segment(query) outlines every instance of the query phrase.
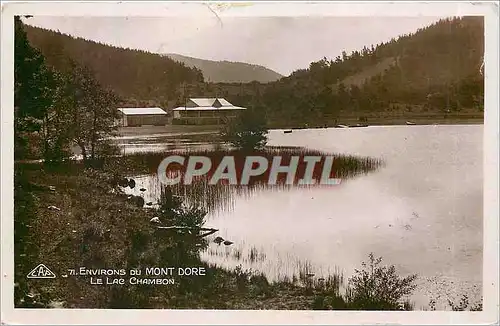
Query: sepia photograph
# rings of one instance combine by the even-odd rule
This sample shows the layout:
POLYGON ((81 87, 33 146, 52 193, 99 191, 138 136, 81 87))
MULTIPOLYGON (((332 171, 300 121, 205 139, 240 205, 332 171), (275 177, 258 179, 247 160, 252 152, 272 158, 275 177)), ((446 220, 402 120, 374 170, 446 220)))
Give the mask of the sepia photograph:
MULTIPOLYGON (((488 322, 498 322, 498 90, 498 53, 498 6, 492 3, 456 4, 423 7, 421 14, 401 4, 374 5, 328 4, 211 2, 120 4, 46 3, 2 4, 2 49, 12 49, 2 53, 2 184, 2 234, 9 243, 2 248, 2 298, 8 297, 14 311, 115 311, 114 317, 127 319, 114 309, 190 312, 197 323, 211 323, 196 312, 219 311, 218 320, 240 310, 250 319, 261 310, 312 314, 301 323, 314 323, 317 312, 380 312, 378 322, 396 321, 381 312, 447 313, 445 323, 461 323, 460 316, 488 313, 488 322)), ((333 323, 325 315, 316 322, 333 323)), ((18 323, 16 316, 1 322, 18 323)))

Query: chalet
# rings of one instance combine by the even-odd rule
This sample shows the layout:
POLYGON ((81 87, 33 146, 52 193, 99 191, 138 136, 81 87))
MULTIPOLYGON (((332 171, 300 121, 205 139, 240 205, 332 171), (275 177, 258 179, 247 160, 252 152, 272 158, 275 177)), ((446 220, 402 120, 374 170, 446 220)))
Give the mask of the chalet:
POLYGON ((228 120, 236 117, 241 112, 247 108, 235 106, 223 98, 191 98, 186 101, 185 106, 177 107, 173 109, 173 123, 182 124, 198 124, 215 125, 224 123, 228 120))
POLYGON ((150 107, 148 108, 118 108, 119 113, 120 117, 117 123, 120 126, 127 126, 129 127, 147 125, 160 125, 165 126, 168 122, 168 114, 162 109, 158 107, 150 107))

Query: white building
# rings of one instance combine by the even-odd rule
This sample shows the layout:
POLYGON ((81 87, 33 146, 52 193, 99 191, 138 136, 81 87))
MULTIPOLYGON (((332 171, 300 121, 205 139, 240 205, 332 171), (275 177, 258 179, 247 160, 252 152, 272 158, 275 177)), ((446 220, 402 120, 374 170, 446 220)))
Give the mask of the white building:
POLYGON ((129 126, 156 125, 166 125, 168 122, 168 114, 162 109, 158 107, 151 107, 149 108, 118 108, 120 115, 119 121, 116 122, 121 126, 129 126))
POLYGON ((185 106, 178 107, 173 109, 173 115, 174 123, 183 124, 221 124, 228 120, 236 117, 238 113, 242 112, 242 110, 246 110, 246 108, 235 106, 223 98, 191 98, 186 101, 185 106))

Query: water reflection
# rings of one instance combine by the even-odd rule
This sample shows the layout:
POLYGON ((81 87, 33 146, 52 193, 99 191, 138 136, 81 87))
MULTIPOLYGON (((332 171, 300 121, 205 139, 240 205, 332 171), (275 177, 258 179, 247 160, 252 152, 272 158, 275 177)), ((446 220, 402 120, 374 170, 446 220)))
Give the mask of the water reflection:
MULTIPOLYGON (((242 267, 264 272, 271 279, 296 275, 302 265, 317 275, 334 274, 339 267, 345 273, 358 268, 369 252, 384 257, 384 261, 395 265, 402 274, 418 273, 419 287, 414 299, 417 309, 428 304, 430 298, 442 300, 446 306, 446 298, 468 293, 472 302, 481 295, 482 277, 483 214, 482 207, 482 126, 402 126, 347 129, 297 130, 290 134, 270 132, 270 144, 274 146, 298 146, 325 152, 384 159, 384 167, 366 172, 360 171, 338 186, 328 187, 260 187, 208 186, 202 183, 195 187, 178 187, 175 191, 195 203, 200 203, 210 209, 206 225, 220 230, 216 235, 235 242, 231 246, 218 245, 211 240, 209 247, 201 256, 206 261, 227 268, 242 267), (257 259, 249 259, 252 251, 258 253, 257 259)), ((161 192, 161 184, 155 175, 144 175, 136 178, 137 182, 147 188, 146 201, 156 201, 161 192)))
POLYGON ((133 135, 117 137, 112 139, 112 142, 120 148, 120 152, 125 155, 140 153, 167 152, 174 150, 213 150, 224 145, 217 138, 215 133, 200 132, 198 133, 192 132, 188 135, 180 133, 171 133, 167 135, 163 134, 141 135, 133 135))
MULTIPOLYGON (((204 208, 208 213, 206 226, 218 229, 222 226, 227 225, 227 221, 219 220, 221 216, 226 216, 230 219, 239 220, 239 216, 233 214, 236 203, 246 202, 251 203, 253 198, 260 197, 275 198, 283 194, 307 194, 308 190, 318 189, 325 191, 334 196, 337 187, 343 187, 346 181, 360 175, 373 172, 382 166, 382 161, 375 158, 333 154, 294 147, 271 147, 264 151, 250 154, 268 156, 272 162, 272 156, 279 155, 283 158, 283 166, 292 155, 303 157, 310 154, 324 157, 329 154, 334 158, 332 166, 332 172, 335 177, 341 177, 343 181, 340 185, 292 185, 286 184, 286 175, 279 175, 277 184, 268 184, 268 173, 251 178, 248 185, 232 185, 220 183, 214 185, 209 183, 210 176, 196 178, 191 185, 185 185, 181 183, 168 187, 162 184, 157 174, 149 175, 135 176, 136 188, 126 190, 130 194, 143 196, 146 202, 150 201, 154 203, 151 207, 158 207, 158 202, 164 192, 169 192, 176 196, 181 196, 185 204, 204 208)), ((222 231, 207 239, 211 243, 206 251, 202 251, 201 258, 209 263, 226 268, 235 268, 240 265, 244 270, 248 269, 264 273, 271 280, 289 280, 300 279, 300 275, 312 275, 325 278, 339 272, 338 267, 316 265, 293 252, 282 250, 279 245, 263 245, 253 242, 247 242, 242 238, 235 239, 228 232, 222 231), (230 245, 213 241, 217 236, 230 241, 230 245)), ((235 157, 237 171, 241 171, 245 155, 232 150, 226 150, 200 151, 196 149, 189 151, 189 155, 199 155, 210 156, 215 167, 224 155, 231 155, 235 157)), ((280 215, 287 216, 287 207, 283 205, 283 212, 279 211, 280 207, 268 206, 273 215, 270 219, 281 219, 280 215)), ((321 173, 325 160, 321 159, 313 174, 313 178, 318 184, 321 177, 321 173)), ((287 228, 283 225, 283 237, 277 238, 276 242, 293 240, 287 236, 287 228)), ((179 150, 169 152, 170 155, 185 155, 185 151, 179 150)), ((239 221, 247 224, 245 227, 255 229, 252 221, 239 221)), ((183 175, 186 171, 178 165, 175 170, 183 175)), ((273 227, 273 221, 269 220, 268 227, 273 227)), ((306 168, 299 164, 298 170, 306 168)))
MULTIPOLYGON (((324 187, 329 188, 333 185, 322 185, 320 181, 323 170, 326 166, 326 156, 332 157, 330 177, 339 178, 344 181, 357 175, 364 174, 374 171, 382 165, 382 160, 366 157, 357 157, 353 156, 328 154, 323 152, 307 150, 303 148, 281 147, 271 147, 265 150, 248 153, 243 153, 233 150, 194 150, 186 151, 180 150, 170 151, 168 155, 176 155, 185 156, 186 160, 191 156, 205 156, 211 158, 212 166, 206 175, 194 178, 191 184, 185 185, 182 181, 167 188, 175 195, 182 196, 187 204, 199 206, 212 213, 231 211, 236 198, 249 199, 255 192, 274 192, 289 191, 295 188, 305 189, 314 187, 324 187), (223 157, 230 156, 234 157, 236 172, 236 179, 240 181, 246 157, 251 155, 265 157, 271 162, 273 157, 278 156, 282 158, 281 165, 288 166, 292 155, 300 159, 296 171, 294 184, 288 184, 287 174, 281 173, 277 175, 276 183, 269 183, 270 174, 269 169, 260 175, 250 177, 248 184, 244 185, 232 185, 224 180, 215 184, 209 183, 213 174, 223 157), (321 158, 316 164, 312 172, 312 180, 315 184, 298 185, 298 181, 303 176, 306 169, 306 163, 302 160, 306 156, 317 156, 321 158)), ((138 176, 134 180, 142 185, 129 192, 131 194, 145 196, 145 202, 157 203, 161 194, 167 187, 161 183, 158 174, 138 176), (140 191, 144 188, 151 190, 147 193, 140 191)), ((186 172, 186 165, 170 164, 166 174, 178 174, 182 180, 186 172)))

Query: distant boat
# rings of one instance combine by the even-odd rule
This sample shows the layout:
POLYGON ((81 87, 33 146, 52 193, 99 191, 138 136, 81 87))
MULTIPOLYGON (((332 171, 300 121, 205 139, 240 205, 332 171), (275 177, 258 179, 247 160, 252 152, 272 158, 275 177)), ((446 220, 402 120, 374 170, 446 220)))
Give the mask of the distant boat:
POLYGON ((292 133, 292 130, 285 130, 284 133, 292 133))
POLYGON ((410 121, 406 121, 406 125, 416 125, 416 123, 410 121))
POLYGON ((362 124, 358 123, 358 124, 350 126, 351 128, 355 127, 353 128, 358 127, 368 127, 368 124, 362 124))
POLYGON ((340 124, 339 124, 334 127, 338 128, 349 128, 349 126, 340 124))

